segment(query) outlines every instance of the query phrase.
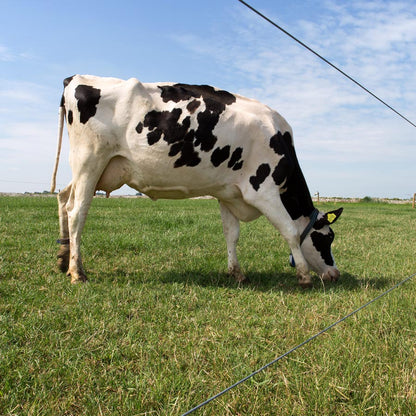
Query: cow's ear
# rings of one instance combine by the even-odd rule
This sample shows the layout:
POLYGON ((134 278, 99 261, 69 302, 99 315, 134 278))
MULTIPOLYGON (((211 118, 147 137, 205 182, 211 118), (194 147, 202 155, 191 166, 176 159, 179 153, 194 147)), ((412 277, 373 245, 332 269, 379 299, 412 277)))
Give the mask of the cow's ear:
POLYGON ((339 217, 341 214, 343 210, 343 208, 339 208, 338 210, 332 211, 329 212, 324 214, 321 218, 316 221, 314 225, 314 229, 318 230, 324 227, 324 226, 333 224, 339 217))
POLYGON ((339 209, 332 211, 329 212, 324 214, 324 218, 327 225, 331 225, 332 224, 339 218, 343 211, 343 208, 339 208, 339 209))

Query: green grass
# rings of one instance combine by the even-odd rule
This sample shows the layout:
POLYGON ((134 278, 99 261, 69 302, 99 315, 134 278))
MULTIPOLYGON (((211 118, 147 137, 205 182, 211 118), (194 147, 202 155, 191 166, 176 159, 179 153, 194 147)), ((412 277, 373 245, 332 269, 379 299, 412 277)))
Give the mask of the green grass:
MULTIPOLYGON (((159 201, 155 203, 145 199, 94 199, 84 232, 82 248, 89 281, 86 285, 71 285, 68 278, 58 272, 55 264, 58 234, 57 200, 45 197, 0 197, 0 415, 180 415, 298 344, 416 271, 416 211, 409 206, 380 203, 347 203, 342 218, 334 225, 336 239, 332 248, 342 275, 339 283, 322 285, 317 278, 313 289, 304 291, 298 287, 294 271, 288 264, 288 249, 284 241, 264 218, 242 226, 239 250, 240 262, 252 283, 240 287, 226 276, 226 251, 217 201, 211 200, 159 201)), ((416 281, 412 280, 271 367, 195 413, 200 415, 416 415, 416 281)), ((317 206, 323 211, 340 206, 328 203, 317 206)))

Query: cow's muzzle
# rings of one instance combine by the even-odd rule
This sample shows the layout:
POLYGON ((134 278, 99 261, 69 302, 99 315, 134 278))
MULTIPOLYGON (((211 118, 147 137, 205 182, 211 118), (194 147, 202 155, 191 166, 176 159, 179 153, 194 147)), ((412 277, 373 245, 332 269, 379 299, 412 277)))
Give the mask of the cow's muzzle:
POLYGON ((338 280, 340 276, 340 273, 338 269, 336 268, 331 268, 321 275, 322 280, 330 282, 330 281, 334 282, 338 280))

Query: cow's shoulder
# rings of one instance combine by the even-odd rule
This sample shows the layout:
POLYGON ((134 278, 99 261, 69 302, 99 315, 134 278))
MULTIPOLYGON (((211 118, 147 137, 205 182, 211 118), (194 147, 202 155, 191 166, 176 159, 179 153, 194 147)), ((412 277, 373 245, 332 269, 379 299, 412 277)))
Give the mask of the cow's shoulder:
POLYGON ((64 94, 63 103, 73 103, 72 107, 68 111, 68 120, 70 125, 73 117, 72 111, 79 111, 79 120, 82 124, 86 124, 91 118, 95 116, 99 107, 108 106, 112 112, 117 107, 124 105, 126 113, 128 109, 126 105, 130 107, 136 97, 147 96, 147 93, 142 84, 137 79, 133 78, 126 80, 116 78, 87 75, 75 75, 64 80, 64 94))
POLYGON ((64 82, 65 91, 68 91, 69 95, 75 95, 74 91, 79 90, 92 91, 92 88, 100 91, 100 95, 118 95, 129 94, 132 90, 141 89, 144 93, 144 89, 140 81, 135 78, 131 78, 126 80, 110 77, 102 77, 90 75, 75 75, 65 79, 64 82))

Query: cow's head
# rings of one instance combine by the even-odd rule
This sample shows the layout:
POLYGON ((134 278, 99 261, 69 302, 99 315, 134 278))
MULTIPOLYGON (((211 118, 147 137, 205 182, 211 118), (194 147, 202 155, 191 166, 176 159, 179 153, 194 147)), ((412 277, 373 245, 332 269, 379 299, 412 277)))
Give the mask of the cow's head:
MULTIPOLYGON (((301 250, 310 268, 320 276, 325 281, 336 281, 340 274, 336 266, 331 250, 331 245, 334 239, 334 233, 330 226, 338 219, 344 208, 340 208, 337 210, 326 213, 316 212, 315 217, 310 219, 308 226, 304 229, 304 234, 301 238, 301 250)), ((291 256, 291 264, 294 266, 293 258, 291 256)))

